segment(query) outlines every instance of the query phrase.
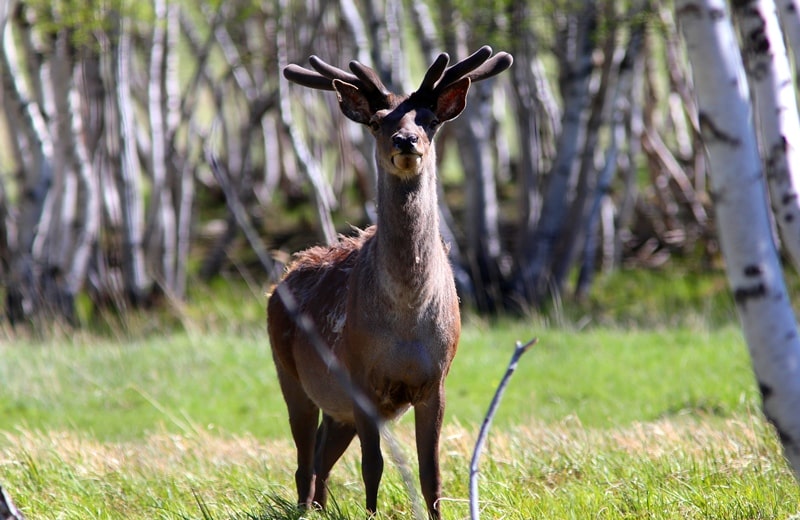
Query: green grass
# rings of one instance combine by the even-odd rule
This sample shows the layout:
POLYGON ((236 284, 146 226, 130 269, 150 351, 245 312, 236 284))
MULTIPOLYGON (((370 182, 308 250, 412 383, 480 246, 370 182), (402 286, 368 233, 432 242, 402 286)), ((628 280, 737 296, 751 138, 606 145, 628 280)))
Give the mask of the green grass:
MULTIPOLYGON (((115 340, 81 339, 0 346, 0 412, 6 424, 30 430, 77 430, 108 441, 131 440, 160 429, 181 434, 199 425, 232 434, 250 433, 259 437, 286 436, 285 415, 265 332, 255 328, 241 332, 176 333, 121 343, 115 340)), ((654 331, 595 328, 584 331, 537 329, 516 321, 490 326, 477 322, 466 325, 448 382, 448 417, 465 425, 479 424, 516 342, 538 336, 540 341, 523 359, 496 419, 498 426, 508 426, 533 420, 551 422, 573 415, 587 427, 609 428, 691 412, 727 417, 757 407, 757 397, 740 332, 732 326, 714 330, 688 329, 654 331)))
MULTIPOLYGON (((757 412, 758 401, 741 334, 734 325, 718 327, 682 325, 674 328, 624 330, 607 326, 553 328, 506 320, 491 324, 468 318, 448 383, 448 411, 442 447, 446 502, 443 506, 445 518, 468 518, 468 465, 478 428, 516 342, 539 336, 539 344, 523 357, 494 423, 481 468, 481 502, 484 518, 786 518, 800 511, 800 492, 780 455, 780 446, 757 412)), ((293 506, 293 449, 265 335, 255 315, 250 322, 245 311, 239 322, 220 319, 216 325, 125 341, 86 335, 0 345, 0 417, 0 473, 3 483, 30 518, 300 518, 293 506)), ((363 518, 358 449, 354 445, 334 470, 332 495, 337 503, 332 512, 311 514, 312 518, 363 518)), ((411 518, 410 498, 396 465, 389 462, 378 502, 386 518, 411 518)), ((391 429, 405 460, 414 468, 412 413, 391 429)), ((198 323, 188 309, 186 323, 198 323)))

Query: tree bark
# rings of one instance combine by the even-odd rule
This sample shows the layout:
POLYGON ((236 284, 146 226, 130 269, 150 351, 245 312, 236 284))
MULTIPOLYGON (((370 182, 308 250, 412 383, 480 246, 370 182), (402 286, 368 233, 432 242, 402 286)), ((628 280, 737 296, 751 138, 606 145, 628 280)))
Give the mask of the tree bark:
POLYGON ((778 3, 778 12, 780 23, 786 38, 787 45, 791 48, 794 61, 796 74, 800 69, 800 0, 784 0, 778 3))
POLYGON ((752 0, 734 3, 733 17, 740 36, 745 67, 752 92, 756 113, 757 132, 773 211, 784 246, 796 269, 800 269, 800 199, 797 194, 800 181, 800 120, 790 66, 780 26, 774 0, 752 0))
POLYGON ((13 33, 20 32, 15 40, 22 42, 23 48, 29 41, 31 27, 20 24, 20 18, 25 14, 19 11, 9 14, 4 27, 0 58, 3 72, 0 76, 3 88, 3 106, 15 124, 17 138, 21 141, 17 148, 22 176, 21 191, 22 197, 18 204, 16 217, 13 223, 15 238, 10 245, 7 262, 9 267, 6 282, 6 297, 5 308, 7 317, 12 324, 20 323, 34 316, 39 310, 40 302, 33 246, 52 180, 53 143, 39 104, 35 98, 35 93, 28 89, 21 79, 27 74, 38 74, 38 70, 31 68, 34 64, 20 58, 13 33), (20 70, 21 63, 29 63, 29 70, 24 73, 20 70))

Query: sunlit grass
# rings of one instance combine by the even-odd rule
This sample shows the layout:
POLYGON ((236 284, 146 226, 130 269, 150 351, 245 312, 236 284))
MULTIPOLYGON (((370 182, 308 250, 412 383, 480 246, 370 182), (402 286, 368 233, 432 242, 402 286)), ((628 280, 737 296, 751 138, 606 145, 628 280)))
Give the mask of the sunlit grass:
MULTIPOLYGON (((800 513, 800 489, 789 472, 772 429, 764 423, 745 345, 729 308, 717 309, 713 301, 724 300, 724 286, 685 280, 674 298, 666 294, 666 280, 617 283, 617 298, 645 296, 684 305, 683 309, 660 310, 647 301, 603 314, 591 309, 602 305, 601 295, 584 307, 554 308, 550 313, 523 320, 487 320, 466 314, 459 350, 447 381, 448 405, 442 444, 444 518, 467 519, 469 464, 477 430, 516 341, 539 337, 539 343, 523 357, 495 420, 481 464, 480 491, 482 518, 726 518, 788 518, 800 513)), ((30 518, 147 519, 332 519, 365 517, 357 441, 334 469, 331 485, 332 507, 326 512, 300 512, 294 506, 294 451, 265 331, 262 286, 212 288, 195 287, 190 304, 176 304, 157 326, 141 325, 146 316, 127 317, 128 329, 118 332, 110 325, 99 332, 59 330, 0 341, 0 482, 30 518)), ((387 464, 379 498, 380 518, 413 518, 412 496, 387 448, 387 464)), ((417 489, 412 412, 390 430, 417 489)))
MULTIPOLYGON (((796 512, 800 494, 780 455, 775 438, 760 420, 746 416, 721 420, 691 417, 632 424, 624 428, 604 429, 588 428, 571 418, 548 424, 533 422, 493 432, 484 455, 480 476, 480 505, 485 518, 784 518, 796 512)), ((288 439, 261 439, 248 435, 234 436, 220 435, 199 429, 183 434, 155 433, 136 441, 101 442, 78 433, 17 431, 6 433, 0 448, 0 468, 10 489, 16 490, 19 504, 35 518, 295 518, 292 447, 288 439)), ((477 428, 450 423, 445 427, 442 444, 445 518, 468 518, 468 466, 477 428)), ((350 450, 336 467, 332 481, 333 513, 309 515, 314 518, 363 517, 363 496, 357 450, 350 450)), ((382 518, 409 518, 412 513, 409 492, 396 465, 388 463, 380 495, 382 518)), ((407 425, 394 429, 392 435, 402 447, 403 460, 414 468, 411 428, 407 425)))

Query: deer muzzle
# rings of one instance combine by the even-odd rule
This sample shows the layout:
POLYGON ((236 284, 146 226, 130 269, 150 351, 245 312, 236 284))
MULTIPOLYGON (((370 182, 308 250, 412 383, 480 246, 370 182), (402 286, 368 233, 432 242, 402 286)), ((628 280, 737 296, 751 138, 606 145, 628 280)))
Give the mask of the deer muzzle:
POLYGON ((392 136, 392 162, 395 167, 403 171, 417 170, 421 164, 422 154, 418 146, 419 139, 417 135, 413 134, 404 134, 399 132, 392 136))

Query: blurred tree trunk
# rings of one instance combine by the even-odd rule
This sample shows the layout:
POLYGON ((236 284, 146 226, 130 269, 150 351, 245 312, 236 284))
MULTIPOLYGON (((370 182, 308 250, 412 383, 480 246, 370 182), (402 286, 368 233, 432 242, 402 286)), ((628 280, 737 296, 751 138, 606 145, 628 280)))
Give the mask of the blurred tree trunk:
MULTIPOLYGON (((327 245, 335 242, 337 238, 331 215, 331 206, 334 202, 332 192, 323 175, 319 163, 303 141, 294 122, 290 102, 290 94, 287 80, 281 76, 279 80, 279 107, 283 129, 289 136, 300 168, 311 185, 322 239, 327 245)), ((286 24, 279 22, 276 34, 276 48, 278 52, 278 67, 280 71, 289 63, 287 55, 288 49, 287 37, 285 33, 286 24)), ((280 1, 280 15, 284 21, 288 15, 288 4, 284 1, 280 1)))
POLYGON ((149 169, 152 181, 146 239, 147 256, 152 263, 151 272, 163 290, 170 293, 175 286, 175 270, 177 250, 176 238, 177 220, 172 194, 172 185, 167 181, 172 173, 167 162, 167 136, 165 78, 168 51, 167 42, 167 27, 175 22, 169 14, 168 0, 154 0, 155 21, 151 40, 148 81, 148 108, 150 124, 150 146, 149 169))
MULTIPOLYGON (((117 94, 109 96, 105 112, 108 124, 107 145, 114 160, 111 165, 119 202, 122 241, 121 254, 122 280, 126 301, 135 307, 143 304, 152 286, 152 280, 145 267, 144 228, 144 208, 140 162, 136 144, 137 140, 132 89, 133 53, 130 22, 122 18, 119 22, 118 32, 108 38, 107 56, 114 56, 115 60, 105 68, 104 80, 106 92, 117 94), (118 38, 118 45, 114 48, 113 41, 118 38)), ((113 292, 113 287, 109 287, 109 292, 113 292)))
POLYGON ((103 90, 100 72, 100 59, 97 54, 84 48, 79 53, 79 61, 76 65, 75 78, 75 88, 72 92, 72 131, 74 135, 77 166, 78 189, 76 209, 77 211, 74 244, 68 255, 72 260, 72 266, 67 274, 66 289, 71 299, 75 298, 79 293, 87 276, 92 255, 95 250, 101 222, 101 194, 98 170, 101 166, 101 153, 100 146, 102 131, 103 90))
POLYGON ((552 161, 553 151, 551 150, 553 137, 560 132, 559 113, 548 84, 537 49, 537 43, 530 22, 532 16, 530 2, 518 0, 513 3, 511 9, 511 32, 518 36, 513 39, 511 52, 515 57, 515 64, 511 71, 511 84, 513 89, 520 154, 518 160, 518 174, 519 191, 518 198, 519 216, 515 252, 515 264, 520 265, 526 264, 530 234, 538 225, 542 206, 542 177, 552 161))
POLYGON ((725 2, 721 0, 679 0, 675 8, 694 74, 696 92, 699 100, 700 128, 708 153, 717 222, 728 278, 750 352, 767 419, 774 425, 796 477, 800 477, 800 335, 783 279, 779 258, 773 241, 762 168, 750 115, 751 107, 742 61, 725 2))
MULTIPOLYGON (((596 268, 599 221, 602 207, 608 195, 620 158, 620 147, 624 144, 626 114, 631 114, 631 105, 636 102, 633 93, 634 65, 640 56, 644 43, 645 23, 640 23, 632 27, 624 57, 619 65, 609 102, 611 117, 610 142, 606 151, 603 168, 600 170, 594 192, 590 194, 585 221, 582 226, 586 236, 581 250, 580 267, 575 293, 579 300, 587 296, 596 268)), ((613 250, 614 244, 613 231, 609 231, 603 241, 613 250)), ((624 158, 628 162, 626 170, 632 169, 636 158, 628 156, 624 158)), ((609 265, 613 262, 613 253, 603 255, 609 265)), ((637 6, 632 13, 641 14, 646 6, 637 6)))
POLYGON ((800 70, 800 0, 785 0, 777 3, 777 10, 781 26, 786 39, 786 45, 792 50, 791 54, 794 61, 794 70, 800 70))
POLYGON ((592 98, 589 106, 581 152, 578 158, 575 190, 567 211, 560 236, 557 241, 551 269, 552 287, 558 295, 564 292, 566 280, 576 261, 579 249, 587 240, 590 230, 586 227, 589 225, 592 196, 597 190, 600 183, 596 159, 599 148, 600 131, 605 122, 605 115, 610 112, 607 106, 614 106, 616 100, 613 96, 609 97, 609 89, 616 95, 620 92, 613 88, 613 84, 619 86, 620 52, 617 47, 617 26, 614 2, 606 2, 604 6, 603 20, 608 21, 606 29, 603 33, 603 40, 594 43, 602 53, 603 61, 596 89, 591 94, 592 98))
POLYGON ((483 312, 496 312, 502 305, 502 296, 500 264, 501 249, 499 231, 499 216, 494 155, 492 149, 492 132, 491 94, 493 82, 489 81, 473 85, 470 101, 455 132, 458 137, 459 154, 465 174, 466 196, 464 228, 466 237, 466 254, 475 292, 477 308, 483 312))
POLYGON ((14 239, 10 240, 7 260, 8 270, 6 282, 6 314, 12 325, 36 316, 43 305, 38 284, 38 269, 33 249, 39 222, 44 210, 53 175, 52 164, 54 147, 36 92, 23 82, 23 76, 28 75, 32 84, 38 76, 38 59, 27 59, 35 57, 30 45, 30 26, 24 23, 24 10, 18 5, 8 15, 4 29, 2 44, 2 68, 3 102, 6 115, 16 130, 16 143, 12 149, 18 162, 22 197, 19 202, 16 218, 12 222, 14 239), (15 38, 21 43, 23 57, 19 56, 15 38), (23 63, 29 64, 29 69, 23 73, 20 68, 23 63))
MULTIPOLYGON (((464 176, 465 198, 463 223, 465 264, 470 276, 475 305, 480 312, 494 312, 502 307, 503 293, 502 285, 503 275, 500 268, 501 248, 499 229, 499 208, 495 170, 496 164, 492 141, 496 137, 491 104, 491 91, 494 81, 473 85, 466 109, 461 113, 459 124, 450 130, 455 137, 464 176)), ((466 20, 460 18, 450 0, 438 4, 441 18, 446 21, 441 28, 442 37, 446 49, 454 61, 466 57, 469 52, 469 42, 467 36, 466 20)))
POLYGON ((567 19, 561 31, 559 48, 563 51, 559 56, 560 88, 564 102, 561 133, 558 139, 557 153, 547 179, 540 218, 535 228, 528 230, 516 280, 517 291, 521 299, 529 304, 540 305, 553 288, 552 270, 558 240, 563 229, 568 208, 574 194, 574 169, 579 148, 585 137, 586 113, 590 98, 590 79, 593 71, 592 56, 595 42, 597 22, 597 11, 595 2, 586 2, 579 12, 566 14, 567 19))

